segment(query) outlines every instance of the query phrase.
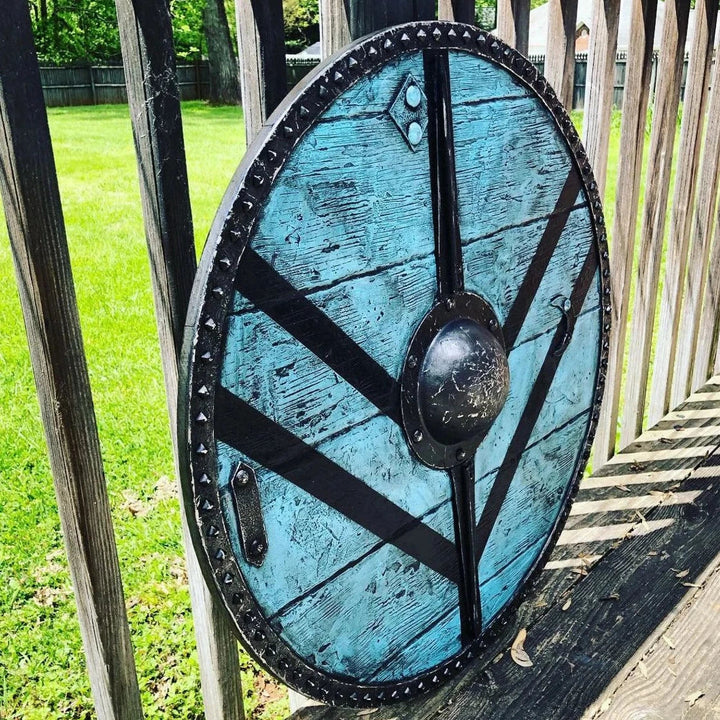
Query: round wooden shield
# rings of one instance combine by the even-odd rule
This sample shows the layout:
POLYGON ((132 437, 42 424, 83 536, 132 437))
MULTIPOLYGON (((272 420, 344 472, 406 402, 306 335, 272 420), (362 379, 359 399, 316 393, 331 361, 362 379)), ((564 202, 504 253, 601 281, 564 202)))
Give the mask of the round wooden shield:
POLYGON ((499 40, 467 25, 431 22, 399 26, 357 42, 322 66, 276 111, 242 162, 220 208, 204 252, 188 320, 187 369, 179 399, 185 497, 202 565, 245 645, 264 666, 300 692, 334 704, 376 705, 429 690, 464 666, 527 586, 555 543, 589 454, 602 389, 609 322, 607 251, 600 201, 579 137, 555 95, 530 62, 499 40))

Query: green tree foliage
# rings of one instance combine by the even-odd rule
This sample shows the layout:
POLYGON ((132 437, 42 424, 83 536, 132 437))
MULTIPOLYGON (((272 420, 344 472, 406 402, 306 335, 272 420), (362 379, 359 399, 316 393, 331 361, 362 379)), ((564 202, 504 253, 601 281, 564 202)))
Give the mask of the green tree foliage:
POLYGON ((319 17, 318 0, 283 0, 284 11, 285 33, 286 48, 288 53, 296 53, 319 40, 319 17))

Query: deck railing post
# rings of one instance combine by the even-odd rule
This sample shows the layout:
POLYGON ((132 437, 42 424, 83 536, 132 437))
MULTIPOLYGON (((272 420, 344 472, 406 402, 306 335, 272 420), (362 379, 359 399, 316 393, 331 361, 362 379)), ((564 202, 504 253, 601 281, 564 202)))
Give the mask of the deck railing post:
POLYGON ((58 184, 36 54, 34 50, 28 4, 23 0, 11 0, 3 5, 3 20, 0 24, 0 182, 39 401, 79 619, 91 688, 99 720, 141 720, 142 712, 95 416, 83 345, 58 184))
MULTIPOLYGON (((137 156, 142 200, 171 430, 177 459, 176 415, 177 410, 178 366, 186 313, 196 269, 196 257, 185 160, 184 146, 169 6, 166 0, 116 0, 128 95, 137 156)), ((188 575, 206 718, 210 720, 241 720, 243 712, 237 644, 224 612, 206 585, 190 537, 187 520, 181 503, 188 575)))

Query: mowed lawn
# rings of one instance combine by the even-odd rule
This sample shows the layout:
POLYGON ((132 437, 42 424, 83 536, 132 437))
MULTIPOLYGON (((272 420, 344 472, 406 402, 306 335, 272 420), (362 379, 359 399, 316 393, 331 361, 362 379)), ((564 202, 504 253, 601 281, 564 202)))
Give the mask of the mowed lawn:
MULTIPOLYGON (((180 532, 179 514, 133 146, 127 106, 53 109, 49 112, 78 300, 146 718, 200 718, 203 714, 180 532)), ((0 720, 92 717, 93 711, 70 584, 4 220, 0 225, 0 406, 0 612, 0 720)), ((234 108, 213 108, 194 102, 182 105, 196 239, 200 249, 220 199, 245 149, 241 110, 234 108)), ((249 718, 278 718, 287 713, 287 695, 243 655, 243 680, 249 718)), ((619 115, 613 116, 605 206, 608 229, 612 226, 615 180, 619 147, 619 115)), ((580 126, 581 113, 573 113, 573 119, 580 126)))
MULTIPOLYGON (((126 105, 91 108, 58 108, 49 112, 73 269, 141 688, 147 718, 194 718, 203 717, 188 590, 186 583, 170 441, 131 129, 126 105)), ((75 610, 14 275, 4 217, 0 223, 0 486, 0 720, 29 720, 94 717, 75 610)), ((245 149, 242 115, 238 108, 209 108, 200 102, 182 106, 196 237, 200 248, 225 188, 245 149)), ((280 717, 287 712, 287 696, 243 658, 246 705, 253 717, 280 717)))

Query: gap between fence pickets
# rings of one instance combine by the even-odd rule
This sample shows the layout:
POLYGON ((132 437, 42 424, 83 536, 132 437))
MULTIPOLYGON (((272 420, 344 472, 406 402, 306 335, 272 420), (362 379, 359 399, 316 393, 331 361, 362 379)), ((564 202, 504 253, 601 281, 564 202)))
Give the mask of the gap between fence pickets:
MULTIPOLYGON (((613 700, 629 677, 639 671, 639 665, 660 641, 664 637, 673 642, 672 627, 682 620, 691 610, 696 599, 702 602, 702 598, 708 592, 708 584, 717 580, 720 575, 720 553, 715 558, 699 576, 682 599, 654 630, 622 669, 607 686, 606 690, 584 713, 581 720, 592 720, 604 715, 607 711, 612 709, 613 700)), ((702 689, 693 687, 687 687, 688 695, 702 689)))

